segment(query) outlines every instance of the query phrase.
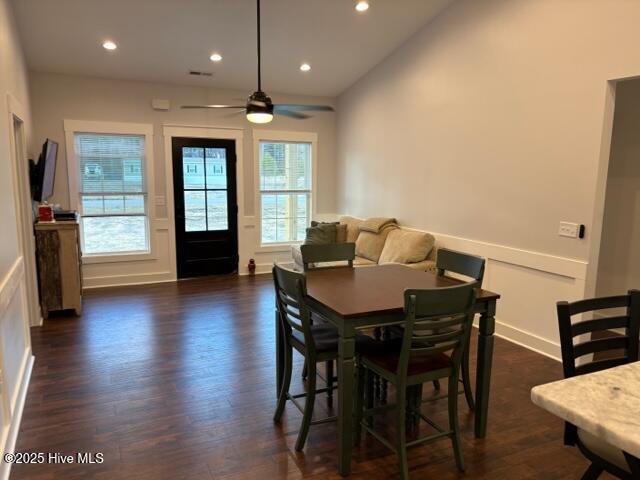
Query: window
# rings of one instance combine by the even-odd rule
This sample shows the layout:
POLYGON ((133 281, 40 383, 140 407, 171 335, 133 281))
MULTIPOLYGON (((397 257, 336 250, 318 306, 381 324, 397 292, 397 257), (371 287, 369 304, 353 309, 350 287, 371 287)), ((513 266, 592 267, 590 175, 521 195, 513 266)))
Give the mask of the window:
POLYGON ((77 185, 79 212, 81 216, 82 240, 82 250, 85 255, 103 255, 127 253, 149 253, 150 249, 146 180, 145 176, 146 150, 146 135, 135 135, 96 133, 74 133, 74 145, 76 164, 79 172, 77 185))
POLYGON ((312 164, 313 142, 276 141, 267 139, 259 139, 259 187, 261 222, 261 241, 262 245, 303 241, 305 237, 305 231, 310 222, 312 197, 312 164))

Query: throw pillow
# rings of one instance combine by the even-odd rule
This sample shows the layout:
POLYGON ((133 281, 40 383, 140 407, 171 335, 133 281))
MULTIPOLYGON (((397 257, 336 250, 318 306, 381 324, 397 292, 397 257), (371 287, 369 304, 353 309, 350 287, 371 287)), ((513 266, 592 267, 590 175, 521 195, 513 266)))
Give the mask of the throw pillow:
POLYGON ((305 244, 316 245, 328 244, 335 243, 336 239, 336 224, 318 224, 318 225, 307 228, 306 233, 305 244))
POLYGON ((400 263, 404 264, 415 263, 425 260, 433 248, 435 240, 431 234, 427 233, 401 229, 397 229, 390 232, 387 238, 383 249, 379 259, 379 264, 388 263, 400 263))

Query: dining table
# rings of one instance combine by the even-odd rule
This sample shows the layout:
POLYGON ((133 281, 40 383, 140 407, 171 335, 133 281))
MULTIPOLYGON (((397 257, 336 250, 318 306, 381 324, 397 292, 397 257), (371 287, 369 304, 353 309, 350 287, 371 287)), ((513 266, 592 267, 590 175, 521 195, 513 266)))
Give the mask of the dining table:
MULTIPOLYGON (((338 348, 338 393, 337 416, 338 442, 338 472, 343 475, 350 474, 354 426, 354 398, 356 366, 355 335, 358 330, 401 324, 405 320, 404 305, 404 290, 409 289, 431 289, 462 284, 464 280, 422 271, 398 264, 383 264, 370 266, 309 269, 305 274, 307 293, 306 303, 309 309, 336 327, 339 335, 338 348)), ((476 374, 474 431, 476 439, 486 437, 494 339, 496 304, 501 295, 478 288, 476 292, 475 313, 479 314, 476 374)), ((276 306, 276 387, 278 393, 282 384, 284 368, 284 335, 276 306)))
POLYGON ((635 478, 640 478, 640 362, 634 362, 537 386, 531 389, 531 398, 533 403, 562 419, 595 436, 624 452, 625 456, 635 478))

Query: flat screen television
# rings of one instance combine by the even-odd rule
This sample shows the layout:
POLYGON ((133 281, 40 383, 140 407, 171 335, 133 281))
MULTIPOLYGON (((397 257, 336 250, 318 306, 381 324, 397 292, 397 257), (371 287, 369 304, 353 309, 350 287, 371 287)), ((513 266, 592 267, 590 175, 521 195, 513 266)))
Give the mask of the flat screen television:
POLYGON ((58 143, 48 138, 43 145, 42 151, 39 157, 38 164, 31 164, 31 184, 33 201, 40 202, 47 200, 53 194, 58 148, 58 143))

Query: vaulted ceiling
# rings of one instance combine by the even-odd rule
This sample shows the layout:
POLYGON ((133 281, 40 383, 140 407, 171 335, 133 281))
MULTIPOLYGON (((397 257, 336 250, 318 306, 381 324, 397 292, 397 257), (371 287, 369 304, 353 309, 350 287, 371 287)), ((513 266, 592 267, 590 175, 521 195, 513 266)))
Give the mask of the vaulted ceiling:
MULTIPOLYGON (((29 67, 33 70, 103 77, 252 90, 256 85, 256 17, 255 0, 12 0, 29 67), (101 47, 106 38, 117 42, 118 49, 109 53, 101 47), (195 77, 188 74, 190 70, 213 72, 213 77, 195 77), (224 56, 221 62, 213 63, 208 58, 215 51, 224 56)), ((370 9, 364 13, 355 12, 353 0, 262 0, 263 84, 265 90, 284 93, 331 96, 341 93, 446 7, 454 0, 370 0, 370 9), (304 73, 298 69, 302 62, 311 64, 311 71, 304 73)))

